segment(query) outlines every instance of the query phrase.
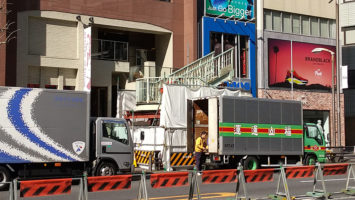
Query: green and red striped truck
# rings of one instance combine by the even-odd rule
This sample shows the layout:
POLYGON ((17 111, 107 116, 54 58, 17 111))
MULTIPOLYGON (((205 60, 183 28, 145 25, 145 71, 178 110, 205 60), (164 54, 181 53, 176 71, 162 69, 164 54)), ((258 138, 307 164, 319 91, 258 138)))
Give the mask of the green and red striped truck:
POLYGON ((325 138, 316 125, 311 123, 303 123, 303 112, 301 102, 297 101, 265 99, 244 97, 226 96, 219 96, 193 100, 188 100, 188 115, 187 140, 188 151, 191 150, 194 144, 194 139, 198 137, 200 132, 204 130, 208 132, 208 149, 206 165, 229 165, 229 167, 235 167, 239 162, 243 163, 244 168, 249 169, 256 169, 262 166, 279 166, 281 162, 284 165, 297 165, 304 164, 308 165, 326 161, 325 150, 325 138))

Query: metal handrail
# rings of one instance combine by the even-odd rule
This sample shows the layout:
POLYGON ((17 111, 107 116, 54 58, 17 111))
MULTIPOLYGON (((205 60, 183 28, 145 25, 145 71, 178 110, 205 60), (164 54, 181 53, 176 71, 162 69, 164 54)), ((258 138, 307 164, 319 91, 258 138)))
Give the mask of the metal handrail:
POLYGON ((206 86, 210 83, 216 80, 233 71, 234 55, 233 57, 234 47, 214 57, 214 52, 212 52, 203 57, 176 71, 166 77, 157 78, 159 77, 143 78, 137 79, 137 90, 136 97, 138 103, 160 103, 161 95, 159 91, 162 87, 163 82, 164 83, 187 86, 191 87, 196 86, 206 86))

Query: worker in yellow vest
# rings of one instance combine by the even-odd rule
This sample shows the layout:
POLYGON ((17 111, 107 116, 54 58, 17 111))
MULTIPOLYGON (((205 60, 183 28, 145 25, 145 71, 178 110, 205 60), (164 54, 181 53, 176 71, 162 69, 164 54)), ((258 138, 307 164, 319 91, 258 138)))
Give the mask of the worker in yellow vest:
POLYGON ((196 139, 195 146, 195 160, 196 170, 198 171, 198 175, 201 175, 201 167, 203 163, 205 156, 205 151, 206 153, 208 148, 207 143, 207 133, 206 131, 202 131, 201 134, 201 136, 196 139))

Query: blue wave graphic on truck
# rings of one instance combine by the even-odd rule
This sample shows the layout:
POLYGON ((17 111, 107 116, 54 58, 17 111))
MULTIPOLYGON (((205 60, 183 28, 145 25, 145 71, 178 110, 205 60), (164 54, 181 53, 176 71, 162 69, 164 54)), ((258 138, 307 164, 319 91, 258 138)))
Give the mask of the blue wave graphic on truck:
POLYGON ((8 108, 8 115, 10 120, 16 129, 17 130, 32 141, 33 142, 44 148, 52 153, 70 161, 74 161, 75 159, 59 151, 46 143, 39 138, 32 132, 31 132, 29 128, 25 123, 23 119, 20 107, 23 97, 33 89, 29 89, 28 88, 24 89, 21 89, 15 92, 14 98, 10 100, 8 108))
POLYGON ((73 150, 68 150, 58 143, 52 138, 48 136, 46 131, 43 130, 36 120, 34 114, 34 106, 43 91, 42 89, 16 88, 10 88, 6 90, 0 90, 0 115, 2 118, 0 121, 0 163, 16 163, 39 162, 55 162, 78 161, 82 161, 82 158, 77 155, 73 150))

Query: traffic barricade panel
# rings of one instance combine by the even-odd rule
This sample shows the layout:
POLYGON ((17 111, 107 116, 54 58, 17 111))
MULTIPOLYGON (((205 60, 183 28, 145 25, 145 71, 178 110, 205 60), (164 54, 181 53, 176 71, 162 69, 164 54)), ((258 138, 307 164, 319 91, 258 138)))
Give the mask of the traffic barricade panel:
POLYGON ((315 166, 302 166, 298 167, 287 167, 285 170, 286 174, 286 178, 288 179, 303 178, 313 178, 314 176, 315 166))
POLYGON ((186 166, 190 166, 194 164, 195 160, 193 153, 186 153, 180 152, 178 153, 172 153, 170 157, 170 162, 172 167, 186 166))
POLYGON ((256 170, 244 170, 245 181, 246 183, 257 182, 269 182, 273 181, 274 169, 260 169, 256 170))
POLYGON ((135 159, 137 164, 144 164, 148 165, 149 163, 149 159, 150 161, 149 157, 151 157, 153 161, 154 159, 154 152, 152 151, 135 151, 134 153, 135 159))
POLYGON ((237 182, 237 170, 235 169, 231 169, 233 170, 209 170, 203 171, 202 176, 202 183, 205 184, 209 184, 226 183, 230 183, 237 182))
POLYGON ((151 174, 150 176, 150 180, 152 188, 158 188, 171 187, 175 187, 188 186, 189 182, 188 181, 188 172, 173 172, 175 173, 171 173, 151 174))
POLYGON ((70 194, 71 192, 72 178, 67 178, 69 179, 57 179, 43 180, 39 180, 21 181, 20 184, 20 197, 33 197, 44 196, 55 195, 70 194))
POLYGON ((347 170, 349 166, 350 165, 346 163, 344 164, 336 164, 324 165, 323 168, 323 176, 338 175, 342 175, 346 174, 347 170))
POLYGON ((88 190, 89 192, 108 191, 118 190, 129 189, 131 188, 132 176, 133 175, 119 175, 115 176, 108 176, 92 177, 88 177, 87 181, 88 183, 88 190))

